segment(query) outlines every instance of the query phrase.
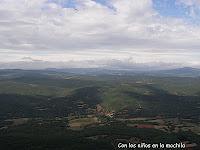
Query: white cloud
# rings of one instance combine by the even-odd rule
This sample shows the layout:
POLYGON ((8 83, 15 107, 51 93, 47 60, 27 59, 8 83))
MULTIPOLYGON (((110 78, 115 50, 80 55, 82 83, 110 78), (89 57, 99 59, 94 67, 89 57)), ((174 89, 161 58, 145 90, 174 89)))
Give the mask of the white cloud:
POLYGON ((193 18, 194 19, 198 19, 200 22, 200 0, 177 0, 178 4, 183 4, 187 7, 189 8, 189 16, 193 18))
POLYGON ((178 2, 183 3, 186 5, 191 6, 196 5, 200 5, 200 0, 178 0, 178 2))
MULTIPOLYGON (((200 56, 199 52, 200 44, 200 27, 186 24, 183 20, 174 18, 165 18, 159 15, 153 8, 152 0, 111 0, 110 4, 115 9, 111 9, 92 0, 75 0, 77 5, 76 9, 63 7, 60 3, 47 2, 47 0, 0 0, 0 57, 2 62, 17 61, 24 57, 30 57, 37 60, 52 61, 62 61, 102 60, 105 56, 107 60, 116 59, 126 59, 132 56, 135 61, 146 62, 169 62, 180 63, 185 61, 189 64, 193 60, 200 63, 200 61, 193 56, 200 56), (188 54, 186 61, 186 57, 177 56, 177 52, 180 56, 184 53, 188 54), (170 52, 170 57, 165 54, 170 52)), ((191 5, 200 1, 180 0, 186 4, 191 5)))

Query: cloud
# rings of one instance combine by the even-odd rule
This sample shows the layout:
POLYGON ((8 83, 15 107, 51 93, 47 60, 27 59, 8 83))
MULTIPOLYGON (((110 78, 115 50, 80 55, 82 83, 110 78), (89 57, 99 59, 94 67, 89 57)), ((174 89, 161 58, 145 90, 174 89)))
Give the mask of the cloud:
MULTIPOLYGON (((155 62, 160 60, 166 52, 172 54, 173 60, 166 55, 164 56, 169 60, 176 63, 178 57, 183 59, 178 61, 185 61, 183 58, 175 55, 178 53, 191 53, 199 55, 200 41, 200 27, 188 24, 181 19, 161 16, 153 7, 153 2, 150 0, 111 0, 107 3, 103 4, 93 0, 75 0, 72 6, 69 0, 63 0, 57 1, 51 0, 0 0, 0 51, 4 51, 9 50, 7 54, 0 55, 0 59, 7 55, 7 61, 19 61, 23 57, 28 57, 40 60, 49 61, 66 61, 102 59, 102 57, 108 56, 107 59, 110 60, 114 57, 121 60, 121 51, 126 59, 130 55, 137 60, 133 53, 141 55, 145 53, 142 62, 155 62), (58 58, 63 55, 62 60, 58 58), (12 54, 12 51, 18 53, 12 54)), ((200 1, 184 0, 179 0, 179 2, 189 6, 197 4, 200 1)), ((193 55, 186 57, 197 61, 193 55)), ((163 61, 167 61, 165 58, 163 61)))
POLYGON ((178 2, 183 3, 186 5, 191 6, 195 5, 199 5, 200 7, 200 0, 178 0, 178 2))
POLYGON ((200 19, 200 0, 177 0, 178 4, 182 4, 186 6, 187 8, 188 6, 189 12, 189 16, 193 18, 194 19, 198 20, 199 23, 200 19))
POLYGON ((37 62, 41 62, 43 61, 39 59, 35 59, 31 57, 22 57, 21 60, 26 61, 37 62))

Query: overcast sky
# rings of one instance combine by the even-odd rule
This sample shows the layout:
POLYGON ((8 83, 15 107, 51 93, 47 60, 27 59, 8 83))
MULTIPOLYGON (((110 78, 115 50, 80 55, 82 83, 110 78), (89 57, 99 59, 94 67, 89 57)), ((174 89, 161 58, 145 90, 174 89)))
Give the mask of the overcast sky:
POLYGON ((94 67, 110 65, 117 65, 126 64, 129 66, 142 63, 178 66, 185 66, 200 67, 200 0, 0 0, 0 64, 19 62, 21 66, 25 65, 22 62, 34 63, 40 65, 42 61, 44 66, 49 67, 47 64, 64 67, 68 64, 80 67, 94 67))

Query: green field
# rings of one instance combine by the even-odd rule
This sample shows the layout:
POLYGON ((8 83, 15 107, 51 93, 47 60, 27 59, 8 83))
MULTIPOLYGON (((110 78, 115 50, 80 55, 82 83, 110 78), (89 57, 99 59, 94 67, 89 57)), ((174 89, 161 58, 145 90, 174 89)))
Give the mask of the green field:
POLYGON ((199 125, 200 119, 200 77, 173 77, 125 75, 86 75, 37 71, 28 71, 12 70, 8 71, 0 72, 0 146, 11 150, 36 149, 56 149, 63 150, 68 146, 72 149, 90 149, 98 146, 98 149, 106 150, 113 149, 117 139, 129 140, 135 138, 148 142, 167 142, 188 141, 199 145, 200 133, 199 125))

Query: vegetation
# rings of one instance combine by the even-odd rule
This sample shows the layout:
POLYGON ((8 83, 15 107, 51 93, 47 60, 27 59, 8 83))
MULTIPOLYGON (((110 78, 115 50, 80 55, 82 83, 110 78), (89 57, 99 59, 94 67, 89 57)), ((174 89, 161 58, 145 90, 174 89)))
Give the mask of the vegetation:
POLYGON ((153 143, 157 142, 168 143, 173 143, 183 141, 188 141, 192 143, 199 144, 194 148, 199 149, 200 129, 199 130, 200 115, 200 77, 169 77, 138 75, 85 75, 47 71, 2 70, 0 73, 0 147, 3 149, 18 150, 43 150, 68 149, 72 150, 83 149, 94 149, 105 150, 114 149, 117 140, 122 139, 128 141, 135 138, 142 142, 153 143))

